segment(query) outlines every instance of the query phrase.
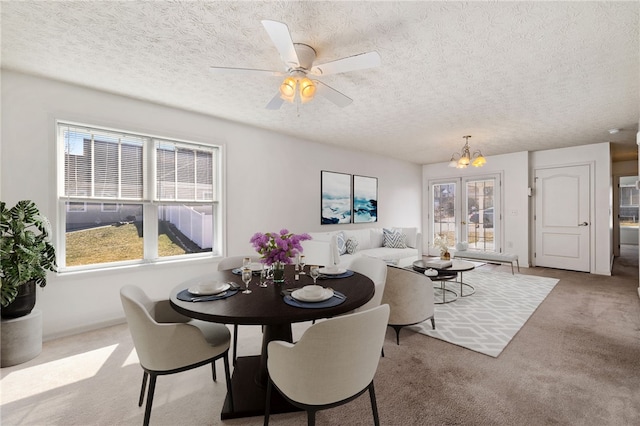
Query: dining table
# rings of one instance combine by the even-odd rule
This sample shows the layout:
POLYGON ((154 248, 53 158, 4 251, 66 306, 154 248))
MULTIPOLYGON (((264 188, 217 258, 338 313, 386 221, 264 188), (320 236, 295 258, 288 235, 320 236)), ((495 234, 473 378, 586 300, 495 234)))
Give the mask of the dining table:
MULTIPOLYGON (((266 288, 258 286, 259 276, 254 276, 249 285, 250 294, 241 293, 245 286, 237 269, 213 272, 204 276, 189 279, 172 289, 170 295, 170 304, 177 312, 192 318, 215 323, 245 325, 261 325, 263 330, 260 355, 237 357, 232 376, 233 403, 227 394, 221 413, 221 419, 228 419, 263 415, 266 401, 266 386, 268 378, 267 365, 267 345, 275 339, 293 343, 292 323, 318 320, 348 313, 363 305, 373 297, 375 289, 372 280, 362 274, 348 270, 341 274, 321 275, 318 279, 317 284, 333 290, 336 299, 331 299, 334 303, 298 303, 290 298, 292 291, 314 283, 306 267, 307 274, 299 275, 292 265, 285 265, 285 281, 279 284, 268 280, 266 288), (225 297, 209 301, 195 301, 183 300, 185 291, 203 279, 214 280, 232 284, 231 288, 225 297)), ((271 410, 273 414, 300 410, 285 400, 279 392, 272 392, 271 410)))

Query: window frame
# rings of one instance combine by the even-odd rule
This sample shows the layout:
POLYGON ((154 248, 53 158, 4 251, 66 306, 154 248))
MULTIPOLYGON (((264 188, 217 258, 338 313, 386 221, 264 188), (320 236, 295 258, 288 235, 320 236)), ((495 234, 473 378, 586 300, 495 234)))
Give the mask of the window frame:
POLYGON ((503 172, 492 172, 487 174, 464 176, 453 176, 446 178, 436 178, 427 180, 427 224, 428 234, 426 237, 430 253, 436 255, 436 250, 432 249, 435 235, 435 221, 433 185, 455 184, 454 216, 455 241, 449 241, 450 248, 455 248, 456 242, 469 240, 466 227, 468 218, 468 202, 466 190, 468 182, 487 180, 494 180, 495 183, 493 212, 494 212, 493 224, 494 234, 494 248, 487 250, 476 248, 469 249, 472 250, 502 253, 503 250, 502 237, 503 218, 502 214, 503 184, 503 172))
POLYGON ((111 269, 134 265, 158 264, 176 261, 184 261, 215 258, 221 256, 224 236, 223 227, 224 222, 223 191, 224 148, 222 144, 197 142, 173 137, 161 136, 140 132, 123 130, 60 119, 56 119, 54 124, 55 128, 56 160, 56 196, 58 207, 58 215, 56 223, 57 235, 56 241, 58 256, 58 273, 111 269), (125 197, 103 198, 88 195, 77 195, 69 196, 65 194, 65 144, 61 136, 66 128, 85 129, 90 132, 114 134, 143 138, 142 151, 142 195, 141 199, 125 197), (118 205, 129 204, 138 204, 142 206, 143 216, 143 256, 139 259, 72 266, 66 266, 66 215, 68 202, 84 203, 86 212, 88 203, 100 205, 100 211, 105 203, 118 205), (157 197, 156 150, 159 142, 169 142, 182 147, 210 152, 212 156, 211 164, 212 192, 217 195, 208 200, 166 200, 157 197), (210 251, 158 257, 158 211, 161 205, 211 206, 211 230, 212 246, 210 251))

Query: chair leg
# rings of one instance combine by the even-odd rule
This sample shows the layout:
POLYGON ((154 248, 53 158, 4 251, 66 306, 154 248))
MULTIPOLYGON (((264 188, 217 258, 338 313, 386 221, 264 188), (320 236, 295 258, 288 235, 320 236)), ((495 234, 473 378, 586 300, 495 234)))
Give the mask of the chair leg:
POLYGON ((308 422, 308 426, 315 426, 315 417, 316 411, 314 410, 308 410, 307 412, 308 422))
POLYGON ((148 377, 148 373, 145 371, 143 371, 143 377, 141 389, 140 393, 138 406, 141 407, 143 403, 144 399, 144 393, 146 389, 146 386, 148 377))
POLYGON ((264 425, 264 426, 268 426, 269 422, 270 412, 271 399, 272 383, 270 376, 267 380, 266 397, 265 404, 264 425))
POLYGON ((431 319, 432 327, 433 331, 434 330, 436 329, 435 324, 435 319, 433 316, 431 319))
POLYGON ((233 352, 232 357, 234 367, 236 365, 237 353, 237 343, 238 329, 238 325, 236 324, 234 324, 234 328, 233 347, 233 352))
POLYGON ((381 351, 381 357, 382 357, 386 356, 384 354, 384 348, 382 348, 381 351))
POLYGON ((150 417, 152 406, 155 388, 157 376, 156 374, 150 373, 150 379, 148 391, 146 408, 144 417, 143 426, 148 426, 149 424, 150 417))
POLYGON ((212 377, 214 382, 217 382, 217 375, 216 371, 215 360, 211 362, 212 372, 212 377))
POLYGON ((369 391, 371 402, 374 419, 374 424, 375 426, 379 426, 379 418, 376 400, 374 386, 373 381, 372 381, 369 386, 369 391))
POLYGON ((396 335, 397 345, 399 345, 399 333, 401 329, 404 326, 397 326, 395 325, 391 327, 395 329, 396 335))
POLYGON ((231 412, 234 412, 234 403, 232 389, 232 385, 231 381, 229 361, 228 357, 228 353, 223 357, 225 372, 225 377, 227 385, 227 390, 229 398, 230 404, 230 408, 231 412))

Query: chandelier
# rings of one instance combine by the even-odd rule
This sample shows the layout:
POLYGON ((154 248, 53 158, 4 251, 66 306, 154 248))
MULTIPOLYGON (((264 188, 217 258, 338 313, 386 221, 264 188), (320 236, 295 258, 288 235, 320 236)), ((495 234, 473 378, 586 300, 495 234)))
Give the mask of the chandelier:
POLYGON ((449 167, 456 168, 467 168, 470 164, 475 167, 482 167, 486 162, 485 158, 479 150, 474 151, 472 155, 468 143, 468 139, 472 136, 467 135, 462 137, 465 139, 465 144, 462 149, 460 153, 454 153, 451 158, 449 165, 449 167))

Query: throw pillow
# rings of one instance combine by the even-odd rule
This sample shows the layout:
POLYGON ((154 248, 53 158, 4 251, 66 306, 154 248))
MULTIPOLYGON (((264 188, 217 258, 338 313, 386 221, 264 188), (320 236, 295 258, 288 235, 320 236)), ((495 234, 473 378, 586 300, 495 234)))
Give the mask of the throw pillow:
POLYGON ((347 250, 346 245, 346 240, 344 232, 341 231, 336 234, 336 238, 338 250, 340 255, 341 255, 345 254, 347 250))
POLYGON ((350 238, 346 240, 346 252, 349 254, 353 254, 357 251, 358 241, 354 239, 350 238))
POLYGON ((384 228, 383 230, 384 238, 384 247, 391 248, 407 248, 406 243, 406 236, 399 230, 392 229, 388 229, 384 228))

